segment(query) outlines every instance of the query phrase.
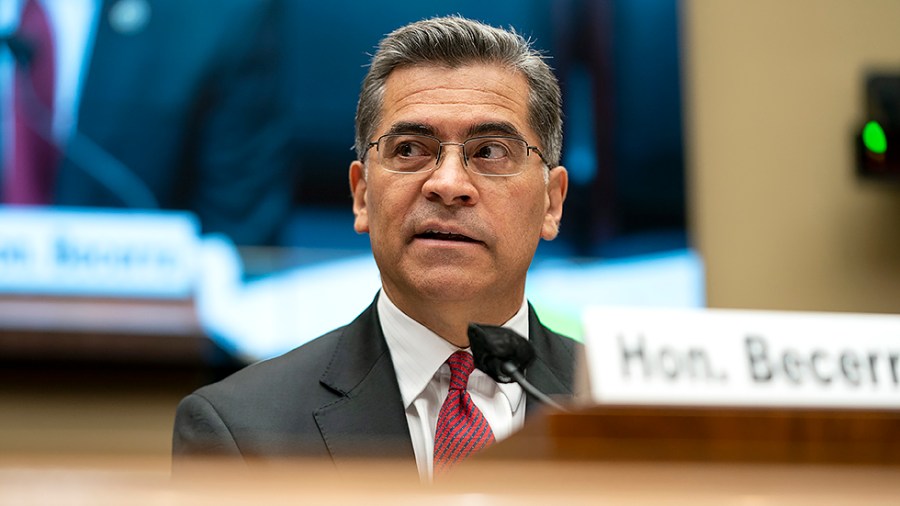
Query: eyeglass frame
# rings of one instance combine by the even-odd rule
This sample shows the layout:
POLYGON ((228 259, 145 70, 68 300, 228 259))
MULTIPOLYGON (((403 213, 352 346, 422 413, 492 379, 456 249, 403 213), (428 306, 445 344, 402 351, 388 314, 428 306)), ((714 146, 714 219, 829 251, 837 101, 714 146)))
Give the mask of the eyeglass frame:
POLYGON ((504 135, 484 135, 472 137, 465 139, 462 143, 456 142, 446 142, 433 135, 415 133, 388 133, 380 136, 374 141, 368 143, 366 151, 375 146, 376 150, 380 152, 379 146, 382 140, 387 137, 400 137, 407 136, 428 138, 438 142, 438 151, 435 157, 435 161, 432 167, 426 170, 420 170, 409 172, 392 170, 387 168, 381 163, 381 168, 387 172, 397 174, 426 174, 432 172, 438 168, 442 159, 443 147, 446 145, 453 145, 461 147, 460 151, 465 169, 472 173, 487 177, 511 177, 519 175, 525 172, 526 167, 524 167, 518 172, 510 174, 487 174, 470 170, 468 164, 468 157, 465 152, 465 144, 473 140, 488 139, 507 139, 520 141, 526 145, 526 158, 532 150, 538 155, 544 165, 549 169, 551 168, 539 147, 528 144, 527 140, 518 136, 504 135))

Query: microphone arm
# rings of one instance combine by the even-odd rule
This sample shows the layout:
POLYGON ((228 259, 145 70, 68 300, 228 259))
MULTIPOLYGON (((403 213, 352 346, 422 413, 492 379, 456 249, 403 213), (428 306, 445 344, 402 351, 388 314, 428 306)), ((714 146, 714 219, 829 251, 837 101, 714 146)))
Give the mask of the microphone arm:
POLYGON ((529 394, 542 403, 550 407, 563 412, 568 412, 568 410, 557 403, 530 383, 514 363, 508 361, 502 363, 501 368, 507 374, 525 390, 529 394))
POLYGON ((522 372, 534 359, 534 351, 530 342, 515 332, 507 328, 489 325, 470 323, 468 329, 468 335, 475 364, 478 369, 483 371, 496 381, 502 383, 516 382, 529 394, 542 403, 554 409, 565 412, 569 411, 551 399, 528 381, 522 372))

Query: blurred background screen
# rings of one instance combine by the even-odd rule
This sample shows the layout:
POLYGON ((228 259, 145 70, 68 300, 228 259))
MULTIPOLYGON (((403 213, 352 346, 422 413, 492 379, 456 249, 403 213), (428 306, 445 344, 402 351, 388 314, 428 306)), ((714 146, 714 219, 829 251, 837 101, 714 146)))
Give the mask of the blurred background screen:
POLYGON ((13 173, 24 169, 12 162, 19 145, 4 141, 6 232, 0 231, 0 281, 6 322, 3 352, 9 357, 122 356, 145 360, 172 359, 172 340, 187 334, 201 360, 252 361, 284 352, 349 321, 371 301, 380 286, 366 236, 353 232, 347 173, 353 154, 355 101, 370 57, 382 36, 409 22, 437 15, 458 14, 516 30, 546 54, 564 89, 564 160, 571 182, 560 239, 540 246, 529 281, 528 295, 550 326, 579 338, 581 309, 590 304, 696 306, 704 304, 702 266, 687 244, 678 3, 673 0, 603 1, 568 0, 407 2, 190 1, 143 0, 40 2, 3 1, 1 63, 4 139, 28 140, 50 156, 31 161, 30 171, 42 171, 24 197, 13 193, 28 178, 13 173), (116 335, 115 346, 81 346, 98 335, 116 335), (163 348, 148 354, 146 346, 161 335, 170 337, 163 348), (154 220, 179 222, 168 229, 146 225, 154 220), (171 258, 171 265, 148 262, 146 258, 171 258), (23 121, 35 135, 17 133, 23 121), (43 247, 22 246, 24 236, 43 247), (29 335, 29 346, 22 346, 22 331, 29 335), (104 228, 111 218, 120 228, 104 228), (132 240, 121 228, 137 232, 132 240))

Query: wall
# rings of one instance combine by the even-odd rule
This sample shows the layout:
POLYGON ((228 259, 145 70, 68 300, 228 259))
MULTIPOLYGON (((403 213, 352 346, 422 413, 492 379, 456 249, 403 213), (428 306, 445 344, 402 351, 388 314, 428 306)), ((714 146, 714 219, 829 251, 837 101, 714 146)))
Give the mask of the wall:
POLYGON ((900 313, 900 186, 860 182, 854 175, 852 135, 863 119, 863 78, 868 69, 900 70, 900 2, 890 0, 851 2, 844 0, 765 0, 761 1, 695 0, 682 4, 690 229, 693 242, 707 263, 709 306, 722 307, 900 313))

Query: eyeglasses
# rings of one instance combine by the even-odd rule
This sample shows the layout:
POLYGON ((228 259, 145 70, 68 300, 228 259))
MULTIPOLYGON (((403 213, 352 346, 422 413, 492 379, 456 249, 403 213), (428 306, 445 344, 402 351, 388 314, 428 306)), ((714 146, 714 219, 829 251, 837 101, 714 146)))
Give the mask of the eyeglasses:
POLYGON ((517 175, 525 171, 529 153, 534 150, 546 166, 546 161, 538 148, 530 145, 523 139, 510 136, 480 136, 467 139, 463 143, 445 142, 433 136, 417 134, 387 134, 368 144, 368 148, 376 147, 377 159, 380 166, 388 172, 402 174, 414 174, 425 173, 435 170, 441 163, 444 146, 454 145, 460 147, 464 166, 473 173, 491 177, 508 177, 517 175))

